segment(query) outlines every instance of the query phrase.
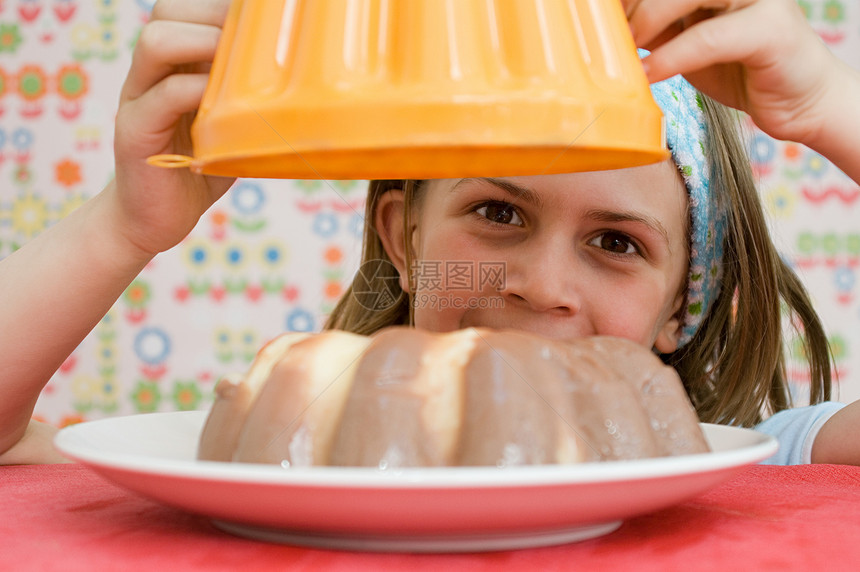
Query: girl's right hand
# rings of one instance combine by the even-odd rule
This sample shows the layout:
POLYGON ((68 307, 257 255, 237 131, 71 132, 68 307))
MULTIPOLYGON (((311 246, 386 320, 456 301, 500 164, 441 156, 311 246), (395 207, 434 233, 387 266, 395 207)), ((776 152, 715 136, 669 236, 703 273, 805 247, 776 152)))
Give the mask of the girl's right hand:
POLYGON ((232 179, 198 175, 185 168, 171 169, 151 166, 146 163, 148 157, 158 154, 192 155, 189 130, 193 113, 198 107, 208 81, 208 74, 230 0, 159 0, 153 9, 150 21, 143 28, 135 49, 130 70, 122 90, 116 121, 115 144, 116 184, 107 190, 112 193, 115 230, 145 257, 150 257, 179 243, 192 229, 200 217, 232 184, 232 179))

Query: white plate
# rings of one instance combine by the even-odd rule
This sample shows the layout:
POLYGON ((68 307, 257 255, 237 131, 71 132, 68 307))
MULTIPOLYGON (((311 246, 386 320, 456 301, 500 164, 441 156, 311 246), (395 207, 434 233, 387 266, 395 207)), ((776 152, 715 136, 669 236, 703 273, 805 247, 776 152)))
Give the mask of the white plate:
POLYGON ((624 519, 681 503, 774 453, 778 445, 773 438, 748 429, 702 424, 713 453, 629 461, 520 467, 438 468, 391 470, 327 467, 285 469, 278 466, 208 462, 195 460, 198 437, 207 413, 195 411, 116 417, 67 427, 56 436, 56 446, 66 455, 90 466, 109 480, 162 503, 207 516, 225 531, 253 538, 322 547, 361 550, 426 551, 470 551, 512 549, 556 544, 594 537, 615 530, 624 519))

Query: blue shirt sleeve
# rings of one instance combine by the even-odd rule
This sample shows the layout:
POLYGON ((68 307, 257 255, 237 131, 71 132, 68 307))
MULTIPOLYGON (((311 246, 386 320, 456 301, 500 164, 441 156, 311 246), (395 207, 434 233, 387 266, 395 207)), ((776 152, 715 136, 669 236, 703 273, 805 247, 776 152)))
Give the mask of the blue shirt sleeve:
POLYGON ((809 464, 811 460, 811 452, 813 444, 819 430, 830 417, 846 404, 836 402, 824 402, 814 405, 784 410, 775 414, 756 426, 756 430, 775 437, 779 444, 779 449, 773 456, 763 461, 762 464, 781 465, 788 465, 809 464))

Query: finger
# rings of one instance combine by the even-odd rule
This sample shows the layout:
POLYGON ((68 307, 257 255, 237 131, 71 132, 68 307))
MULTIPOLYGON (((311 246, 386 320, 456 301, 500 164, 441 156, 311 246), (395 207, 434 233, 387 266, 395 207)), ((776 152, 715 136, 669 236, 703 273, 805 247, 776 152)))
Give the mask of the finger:
POLYGON ((208 79, 207 74, 174 74, 163 79, 140 97, 121 107, 117 117, 117 133, 116 142, 118 155, 135 156, 142 161, 151 155, 166 153, 190 154, 190 148, 173 148, 175 129, 184 114, 195 111, 198 107, 205 91, 208 79), (125 133, 133 134, 133 137, 124 137, 125 133))
POLYGON ((757 47, 767 43, 774 43, 792 40, 776 38, 767 39, 766 35, 774 33, 766 26, 760 26, 761 20, 751 13, 755 10, 755 4, 744 9, 724 14, 718 17, 703 20, 652 52, 647 65, 651 73, 664 79, 670 75, 686 73, 721 63, 738 62, 755 65, 757 47))
MULTIPOLYGON (((121 108, 117 118, 117 135, 115 139, 115 152, 117 157, 121 157, 126 168, 136 168, 153 169, 145 162, 148 157, 158 154, 174 154, 192 155, 189 129, 193 119, 193 114, 197 109, 205 91, 208 80, 207 74, 174 74, 164 79, 141 97, 121 108), (169 107, 164 102, 170 102, 169 107)), ((206 176, 208 183, 206 207, 218 199, 232 185, 234 178, 228 177, 206 176)))
POLYGON ((209 62, 213 60, 220 34, 220 28, 208 25, 163 20, 149 23, 142 30, 136 46, 128 76, 122 90, 121 100, 136 99, 157 83, 175 71, 176 66, 190 63, 209 62))
POLYGON ((652 52, 661 46, 670 41, 683 32, 689 25, 683 20, 677 20, 670 26, 662 30, 654 37, 649 36, 647 41, 634 40, 638 47, 652 52))
POLYGON ((159 0, 152 9, 150 21, 163 20, 169 20, 213 26, 220 28, 223 24, 230 5, 230 0, 159 0))
POLYGON ((640 0, 631 4, 628 13, 629 25, 637 46, 652 48, 660 43, 659 38, 665 41, 699 22, 715 16, 744 8, 756 0, 640 0))
POLYGON ((627 17, 629 18, 636 8, 640 1, 641 0, 622 0, 622 6, 624 10, 627 17))

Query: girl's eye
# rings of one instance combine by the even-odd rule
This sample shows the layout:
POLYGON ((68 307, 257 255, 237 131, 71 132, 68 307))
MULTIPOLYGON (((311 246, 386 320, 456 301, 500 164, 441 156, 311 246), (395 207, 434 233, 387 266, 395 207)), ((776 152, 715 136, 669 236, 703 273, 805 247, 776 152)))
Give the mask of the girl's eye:
POLYGON ((635 254, 639 251, 636 246, 628 236, 622 233, 614 232, 604 232, 591 240, 588 244, 602 249, 615 254, 635 254))
POLYGON ((511 225, 522 226, 523 222, 515 207, 509 203, 493 201, 482 204, 474 212, 494 223, 506 225, 513 224, 511 225))

